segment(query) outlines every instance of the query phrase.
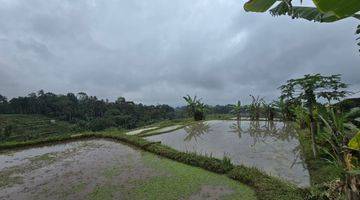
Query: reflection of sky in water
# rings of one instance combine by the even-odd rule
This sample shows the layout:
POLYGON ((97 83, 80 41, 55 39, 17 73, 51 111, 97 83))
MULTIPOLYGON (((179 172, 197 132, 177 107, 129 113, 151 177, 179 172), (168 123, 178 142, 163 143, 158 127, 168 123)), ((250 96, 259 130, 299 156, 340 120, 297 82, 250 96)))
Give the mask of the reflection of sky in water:
POLYGON ((300 154, 300 147, 297 139, 296 134, 290 124, 286 124, 279 122, 270 123, 265 121, 257 122, 243 121, 239 123, 236 121, 222 121, 208 121, 204 123, 200 123, 186 127, 182 129, 169 133, 147 137, 152 141, 160 141, 165 144, 179 150, 186 151, 191 151, 203 154, 211 155, 220 159, 225 155, 231 158, 232 162, 236 164, 243 164, 249 166, 254 166, 265 171, 270 174, 284 178, 300 186, 309 186, 310 183, 308 171, 305 167, 304 161, 300 154))
POLYGON ((5 168, 14 166, 22 164, 29 162, 29 158, 32 158, 41 155, 52 153, 62 152, 68 150, 73 149, 77 146, 85 145, 85 141, 80 141, 78 142, 67 143, 52 145, 39 147, 26 149, 11 151, 3 151, 7 153, 0 152, 0 170, 4 169, 5 168))

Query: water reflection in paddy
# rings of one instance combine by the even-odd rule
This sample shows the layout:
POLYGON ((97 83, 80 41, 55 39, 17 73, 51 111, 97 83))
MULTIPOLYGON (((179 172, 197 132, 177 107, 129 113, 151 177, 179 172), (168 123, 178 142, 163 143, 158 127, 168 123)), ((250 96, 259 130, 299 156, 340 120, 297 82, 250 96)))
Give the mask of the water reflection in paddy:
POLYGON ((169 133, 147 137, 148 140, 155 141, 160 141, 164 144, 172 147, 178 150, 195 152, 215 156, 213 157, 221 158, 225 155, 231 158, 232 162, 236 164, 243 164, 247 166, 254 166, 265 171, 270 174, 286 179, 300 186, 309 186, 310 182, 308 172, 301 154, 301 148, 292 124, 277 122, 255 121, 227 121, 218 120, 212 121, 202 122, 188 126, 182 129, 169 133))

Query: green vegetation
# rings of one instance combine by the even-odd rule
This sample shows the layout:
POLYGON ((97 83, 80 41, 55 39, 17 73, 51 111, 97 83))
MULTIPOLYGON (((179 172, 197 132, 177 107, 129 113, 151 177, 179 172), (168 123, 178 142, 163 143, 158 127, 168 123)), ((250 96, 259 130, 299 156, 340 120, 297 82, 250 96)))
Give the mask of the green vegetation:
POLYGON ((188 103, 187 107, 189 115, 193 117, 195 121, 200 121, 205 119, 205 107, 204 103, 201 102, 201 99, 197 99, 197 96, 194 96, 193 98, 189 95, 186 96, 182 98, 188 103))
MULTIPOLYGON (((341 174, 339 170, 334 166, 329 164, 330 163, 323 159, 318 159, 314 158, 312 151, 311 142, 311 138, 307 130, 303 130, 299 131, 299 140, 301 144, 302 148, 302 152, 305 156, 305 160, 307 164, 310 175, 311 183, 313 185, 321 185, 321 184, 329 182, 339 178, 341 174)), ((324 151, 320 151, 318 156, 321 158, 327 157, 327 156, 324 151)))
MULTIPOLYGON (((127 102, 122 97, 113 103, 105 102, 105 111, 112 110, 106 114, 96 117, 95 115, 83 121, 95 127, 82 126, 82 122, 69 123, 38 115, 4 114, 0 116, 1 137, 0 150, 53 143, 90 138, 105 138, 127 143, 149 152, 189 165, 227 176, 253 188, 257 199, 338 199, 345 198, 351 200, 358 198, 359 168, 358 128, 356 127, 360 116, 357 99, 349 100, 332 104, 349 93, 343 89, 348 86, 341 82, 340 75, 326 76, 316 75, 306 75, 302 78, 289 80, 286 84, 280 87, 282 94, 279 101, 267 104, 261 97, 251 96, 253 100, 252 104, 242 106, 240 100, 236 105, 216 106, 207 106, 195 97, 187 96, 183 98, 188 102, 187 110, 194 120, 187 118, 178 113, 181 108, 171 109, 166 112, 159 113, 155 110, 162 109, 166 107, 148 107, 127 102), (250 167, 232 165, 230 158, 218 159, 209 156, 186 152, 181 152, 157 142, 146 141, 143 137, 172 131, 194 125, 194 121, 203 121, 206 113, 208 119, 239 119, 247 114, 252 120, 260 120, 262 116, 271 122, 276 115, 284 120, 294 120, 298 123, 301 147, 311 176, 311 188, 302 189, 250 167), (108 122, 125 112, 131 113, 138 106, 145 108, 136 114, 146 113, 144 117, 131 126, 108 122), (143 131, 133 136, 124 134, 131 128, 142 126, 149 127, 150 122, 152 127, 157 128, 143 131), (144 118, 154 115, 153 111, 160 117, 149 120, 144 118), (321 104, 320 98, 326 99, 327 103, 321 104), (100 131, 109 127, 114 127, 105 131, 100 131), (162 129, 173 126, 173 129, 162 129), (84 132, 90 130, 99 132, 84 132), (178 118, 173 116, 183 116, 178 118)), ((207 174, 187 184, 196 173, 202 174, 198 168, 190 168, 185 174, 182 165, 175 165, 167 160, 159 159, 149 155, 146 160, 147 164, 156 168, 155 163, 162 163, 161 170, 173 175, 169 177, 159 176, 139 183, 133 198, 143 198, 145 194, 154 199, 156 193, 161 193, 161 199, 175 199, 187 197, 200 189, 201 184, 205 183, 209 186, 213 186, 216 181, 207 174), (158 191, 152 195, 147 191, 158 191)), ((111 198, 112 193, 120 189, 110 184, 109 187, 97 187, 90 196, 94 199, 104 199, 111 198)), ((225 197, 230 199, 243 192, 233 187, 235 183, 228 180, 221 183, 236 191, 225 197)), ((115 167, 104 172, 104 176, 109 178, 121 172, 115 167)), ((53 157, 49 154, 35 159, 39 162, 51 162, 53 157)), ((3 177, 1 184, 8 184, 15 183, 20 180, 16 178, 10 179, 3 177)), ((78 97, 78 106, 90 99, 83 94, 78 97)), ((12 105, 3 99, 0 108, 4 111, 4 105, 12 105)), ((198 136, 202 132, 190 133, 188 139, 198 136)), ((251 192, 244 192, 244 198, 252 198, 251 192)), ((76 118, 74 114, 72 119, 76 118)))
POLYGON ((312 145, 314 157, 317 157, 318 150, 316 144, 315 137, 318 132, 318 128, 315 113, 316 106, 318 102, 316 101, 320 98, 323 98, 327 100, 330 106, 331 100, 338 100, 349 93, 343 89, 347 88, 347 84, 341 82, 341 78, 340 75, 325 76, 318 74, 312 75, 308 74, 301 78, 288 80, 286 84, 280 87, 281 91, 281 99, 291 102, 296 102, 300 105, 303 104, 307 109, 309 120, 310 129, 312 140, 312 145))
POLYGON ((126 129, 131 129, 168 119, 174 119, 176 114, 175 109, 167 105, 148 106, 141 104, 136 104, 130 101, 126 101, 124 97, 120 97, 114 102, 110 102, 107 100, 100 100, 95 96, 89 96, 85 93, 81 92, 76 95, 72 93, 69 93, 65 95, 59 94, 59 95, 41 90, 37 93, 32 93, 27 96, 14 98, 8 101, 6 97, 0 95, 0 114, 37 114, 69 122, 75 124, 83 130, 99 131, 111 127, 116 127, 126 129))
MULTIPOLYGON (((272 0, 249 0, 244 4, 244 8, 246 11, 257 12, 264 12, 270 9, 270 13, 274 16, 287 15, 294 19, 299 18, 322 23, 328 23, 333 22, 344 19, 349 17, 353 17, 360 20, 360 2, 357 0, 312 0, 316 7, 300 6, 294 6, 292 0, 278 0, 280 1, 272 0)), ((356 34, 360 34, 360 24, 356 30, 356 34)), ((304 0, 300 0, 301 4, 304 0)), ((360 46, 360 43, 357 44, 360 46)))
POLYGON ((241 109, 242 109, 241 105, 241 101, 239 101, 241 100, 237 101, 237 103, 232 106, 233 108, 232 112, 235 114, 238 121, 241 120, 241 109))
POLYGON ((345 198, 351 200, 360 198, 358 189, 358 185, 360 178, 359 173, 360 166, 358 158, 359 150, 355 149, 351 149, 348 145, 350 140, 354 137, 358 130, 351 122, 354 117, 358 116, 358 112, 355 110, 345 114, 341 112, 340 103, 333 105, 331 104, 332 100, 337 100, 349 93, 343 89, 348 86, 340 81, 340 75, 326 76, 316 74, 314 75, 307 75, 303 78, 289 80, 286 85, 281 86, 282 94, 282 98, 286 101, 297 102, 297 106, 293 111, 300 129, 300 140, 310 173, 313 187, 311 191, 313 198, 320 199, 340 199, 345 198), (327 104, 323 105, 316 101, 319 97, 327 100, 327 104), (313 152, 310 156, 310 148, 313 152))
POLYGON ((188 166, 183 164, 160 158, 151 154, 144 154, 143 159, 146 165, 165 175, 161 176, 157 176, 149 179, 144 182, 138 183, 135 191, 135 195, 130 199, 162 199, 166 200, 171 199, 186 199, 193 194, 195 194, 200 191, 202 186, 212 186, 214 187, 219 186, 230 189, 231 193, 225 196, 224 199, 256 199, 254 191, 247 187, 223 176, 205 171, 199 168, 188 166), (157 191, 153 192, 149 193, 149 191, 157 191))
POLYGON ((257 198, 260 200, 276 199, 281 200, 289 199, 296 200, 304 199, 307 197, 307 193, 301 190, 290 184, 288 184, 276 178, 271 177, 260 171, 255 168, 251 168, 242 166, 237 166, 232 169, 228 174, 229 177, 251 186, 254 188, 257 194, 257 198))
POLYGON ((50 118, 39 115, 32 115, 10 114, 4 114, 0 116, 0 141, 22 141, 49 137, 59 135, 72 133, 77 132, 81 129, 75 125, 70 124, 66 122, 62 121, 55 120, 50 118))
POLYGON ((262 108, 262 102, 264 101, 262 97, 261 99, 260 96, 254 97, 256 96, 250 95, 251 99, 252 97, 252 102, 250 106, 250 116, 251 120, 259 120, 261 114, 262 108))

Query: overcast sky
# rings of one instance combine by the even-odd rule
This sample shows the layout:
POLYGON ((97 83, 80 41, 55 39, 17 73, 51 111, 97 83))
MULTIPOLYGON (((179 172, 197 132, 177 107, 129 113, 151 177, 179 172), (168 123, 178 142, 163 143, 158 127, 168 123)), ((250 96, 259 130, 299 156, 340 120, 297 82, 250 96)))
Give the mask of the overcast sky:
POLYGON ((288 79, 298 77, 308 73, 343 74, 343 80, 351 85, 351 90, 360 91, 360 53, 358 53, 354 33, 359 21, 348 19, 333 24, 319 24, 302 20, 293 20, 288 17, 273 17, 268 13, 261 14, 244 12, 242 0, 76 0, 0 0, 0 93, 8 97, 23 95, 42 89, 56 93, 83 92, 112 100, 119 96, 123 96, 127 99, 148 104, 166 103, 172 105, 183 105, 181 97, 187 94, 201 96, 207 104, 222 104, 233 103, 238 99, 246 102, 250 101, 249 94, 260 95, 269 100, 275 99, 279 94, 278 87, 288 79))

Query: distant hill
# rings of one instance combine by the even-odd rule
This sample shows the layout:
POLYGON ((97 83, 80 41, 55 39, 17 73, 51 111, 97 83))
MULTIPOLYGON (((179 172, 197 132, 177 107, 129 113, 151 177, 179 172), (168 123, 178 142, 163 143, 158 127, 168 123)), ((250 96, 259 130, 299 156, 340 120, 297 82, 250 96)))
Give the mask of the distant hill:
POLYGON ((25 141, 30 139, 41 138, 45 138, 51 136, 59 135, 64 134, 68 134, 74 132, 79 131, 76 125, 71 124, 63 121, 60 121, 43 116, 39 115, 33 115, 11 114, 0 114, 0 142, 13 141, 25 141))
POLYGON ((350 99, 346 99, 340 102, 335 104, 335 105, 340 107, 341 109, 342 110, 346 112, 350 111, 351 109, 356 107, 360 107, 360 98, 348 98, 350 99))

